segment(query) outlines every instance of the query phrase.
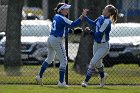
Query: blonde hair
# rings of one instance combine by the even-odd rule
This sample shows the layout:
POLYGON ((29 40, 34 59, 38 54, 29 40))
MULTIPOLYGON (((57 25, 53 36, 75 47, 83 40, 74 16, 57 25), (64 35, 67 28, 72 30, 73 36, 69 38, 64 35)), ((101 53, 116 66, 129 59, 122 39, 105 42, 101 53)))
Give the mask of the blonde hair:
POLYGON ((117 21, 118 11, 118 9, 117 9, 112 5, 111 4, 109 5, 105 6, 110 8, 109 9, 108 11, 110 12, 110 19, 111 19, 114 25, 117 21))

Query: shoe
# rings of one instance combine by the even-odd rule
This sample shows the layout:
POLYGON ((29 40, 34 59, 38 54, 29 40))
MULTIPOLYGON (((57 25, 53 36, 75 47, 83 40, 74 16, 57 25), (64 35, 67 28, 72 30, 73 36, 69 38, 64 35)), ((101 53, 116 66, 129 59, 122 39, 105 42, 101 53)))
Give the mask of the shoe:
POLYGON ((83 81, 81 85, 83 87, 87 87, 88 83, 87 85, 87 82, 83 81))
POLYGON ((38 84, 40 85, 43 86, 42 78, 39 77, 41 76, 36 76, 37 85, 38 84))
POLYGON ((68 87, 70 86, 66 85, 66 82, 61 83, 59 80, 58 85, 58 87, 68 87))
POLYGON ((104 78, 101 78, 100 81, 100 87, 103 87, 105 85, 105 81, 108 76, 109 76, 106 72, 104 75, 104 78))

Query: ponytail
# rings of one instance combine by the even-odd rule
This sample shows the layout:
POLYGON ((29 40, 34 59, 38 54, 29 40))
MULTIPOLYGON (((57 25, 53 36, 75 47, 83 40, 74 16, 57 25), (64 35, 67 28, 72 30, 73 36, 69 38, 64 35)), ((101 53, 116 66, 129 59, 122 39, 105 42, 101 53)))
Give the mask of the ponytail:
POLYGON ((119 10, 115 9, 114 14, 111 15, 111 19, 114 25, 117 21, 118 11, 119 10))
POLYGON ((115 24, 117 22, 118 10, 119 9, 117 9, 112 5, 107 5, 108 8, 109 6, 110 18, 111 19, 113 24, 115 24))

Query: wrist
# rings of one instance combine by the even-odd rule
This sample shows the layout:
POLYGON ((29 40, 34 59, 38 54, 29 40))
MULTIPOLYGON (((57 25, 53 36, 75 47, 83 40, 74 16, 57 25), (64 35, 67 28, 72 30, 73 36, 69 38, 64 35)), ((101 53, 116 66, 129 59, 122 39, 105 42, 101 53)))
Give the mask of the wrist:
POLYGON ((83 15, 82 14, 79 18, 82 20, 83 19, 83 15))

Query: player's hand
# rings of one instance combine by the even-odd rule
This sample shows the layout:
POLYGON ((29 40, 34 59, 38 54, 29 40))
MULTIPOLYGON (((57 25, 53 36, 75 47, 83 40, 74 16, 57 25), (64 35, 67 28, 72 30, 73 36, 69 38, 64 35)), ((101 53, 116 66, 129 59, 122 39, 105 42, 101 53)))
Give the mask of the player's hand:
POLYGON ((81 21, 83 18, 83 16, 86 16, 88 11, 88 9, 83 9, 82 15, 80 17, 81 21))
POLYGON ((90 32, 91 31, 90 27, 86 27, 84 31, 86 32, 90 32))
POLYGON ((90 10, 88 9, 83 9, 82 15, 85 16, 86 16, 88 11, 90 10))

